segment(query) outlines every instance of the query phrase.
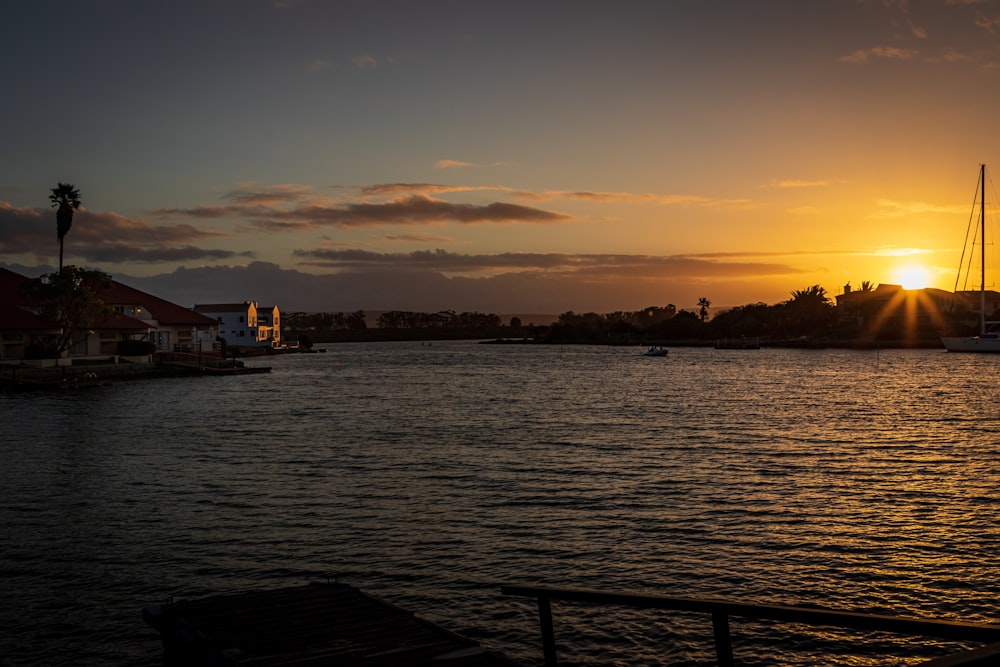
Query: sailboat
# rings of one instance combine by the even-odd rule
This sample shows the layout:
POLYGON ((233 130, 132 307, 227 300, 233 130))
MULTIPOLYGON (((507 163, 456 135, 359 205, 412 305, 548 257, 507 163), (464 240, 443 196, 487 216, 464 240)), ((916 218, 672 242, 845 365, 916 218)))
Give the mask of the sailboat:
POLYGON ((985 272, 986 254, 986 220, 985 216, 986 202, 985 190, 986 186, 985 173, 985 164, 981 164, 977 192, 980 196, 980 246, 981 250, 980 263, 980 299, 979 308, 980 330, 979 335, 962 337, 942 337, 942 343, 949 352, 967 352, 1000 353, 1000 333, 987 331, 987 325, 999 324, 996 322, 986 322, 986 277, 985 272))

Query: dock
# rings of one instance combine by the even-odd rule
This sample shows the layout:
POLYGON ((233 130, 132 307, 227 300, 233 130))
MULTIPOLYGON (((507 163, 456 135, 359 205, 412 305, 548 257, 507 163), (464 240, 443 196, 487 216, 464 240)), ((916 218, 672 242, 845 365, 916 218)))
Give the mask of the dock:
POLYGON ((369 595, 354 587, 339 583, 318 583, 304 586, 233 594, 147 606, 143 611, 144 620, 158 631, 163 641, 167 665, 251 665, 259 667, 339 665, 356 666, 523 667, 502 654, 484 649, 477 643, 420 618, 408 611, 369 595))
POLYGON ((161 365, 182 371, 188 374, 201 375, 227 376, 266 373, 271 372, 271 367, 263 366, 223 365, 220 364, 212 365, 205 363, 199 364, 195 363, 177 362, 165 362, 161 365))

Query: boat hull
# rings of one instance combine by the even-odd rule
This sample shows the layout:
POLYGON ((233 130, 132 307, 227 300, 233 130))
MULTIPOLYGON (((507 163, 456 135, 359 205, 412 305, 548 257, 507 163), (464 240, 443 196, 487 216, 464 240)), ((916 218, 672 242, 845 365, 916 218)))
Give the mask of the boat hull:
POLYGON ((1000 353, 1000 337, 984 337, 974 336, 972 337, 948 337, 942 338, 942 343, 949 352, 959 352, 1000 353))

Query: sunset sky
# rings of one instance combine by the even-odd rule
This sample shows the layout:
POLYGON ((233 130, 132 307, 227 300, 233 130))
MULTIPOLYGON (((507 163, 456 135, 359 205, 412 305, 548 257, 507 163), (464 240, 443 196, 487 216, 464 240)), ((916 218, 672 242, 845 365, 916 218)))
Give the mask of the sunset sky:
POLYGON ((786 300, 791 291, 819 283, 835 296, 847 282, 901 283, 903 267, 924 271, 929 285, 953 290, 980 164, 1000 160, 1000 2, 968 0, 559 1, 215 0, 32 0, 7 7, 0 74, 0 264, 26 273, 50 271, 58 264, 55 215, 46 197, 58 181, 80 189, 84 205, 66 239, 66 262, 106 270, 117 279, 183 303, 253 299, 297 310, 399 309, 545 313, 629 310, 668 303, 693 310, 701 296, 717 307, 786 300))

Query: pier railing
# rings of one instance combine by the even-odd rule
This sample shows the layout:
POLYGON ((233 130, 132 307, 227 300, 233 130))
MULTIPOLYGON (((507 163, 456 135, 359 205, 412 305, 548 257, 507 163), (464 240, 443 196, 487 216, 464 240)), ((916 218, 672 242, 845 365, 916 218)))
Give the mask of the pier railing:
POLYGON ((511 585, 500 588, 503 595, 537 598, 545 667, 555 667, 558 663, 551 605, 552 600, 670 611, 703 613, 711 616, 718 667, 735 667, 729 618, 735 617, 753 620, 767 620, 801 625, 834 627, 869 632, 886 632, 910 636, 919 636, 958 641, 983 642, 986 646, 919 663, 918 667, 986 667, 1000 664, 1000 625, 965 623, 884 615, 875 615, 814 608, 741 603, 719 600, 682 598, 585 590, 511 585))

